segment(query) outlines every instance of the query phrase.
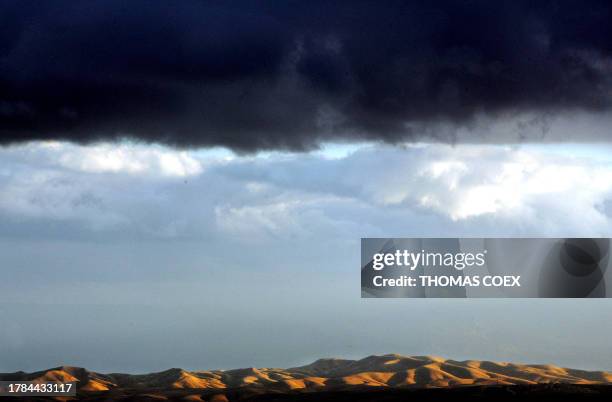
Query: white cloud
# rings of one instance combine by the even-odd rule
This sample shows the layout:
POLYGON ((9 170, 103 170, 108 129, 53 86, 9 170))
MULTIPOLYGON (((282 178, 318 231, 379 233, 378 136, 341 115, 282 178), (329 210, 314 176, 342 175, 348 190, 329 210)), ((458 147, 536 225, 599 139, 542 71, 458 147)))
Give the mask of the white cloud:
POLYGON ((285 193, 272 199, 266 200, 259 200, 257 204, 246 204, 240 203, 236 205, 224 204, 215 207, 215 223, 222 233, 229 238, 252 243, 258 243, 288 239, 312 240, 316 236, 323 238, 340 234, 344 236, 350 236, 350 232, 344 232, 338 227, 347 225, 355 228, 355 222, 348 221, 330 212, 335 208, 354 208, 353 201, 333 196, 326 196, 290 193, 285 193))
POLYGON ((219 239, 265 242, 285 238, 324 238, 333 235, 335 241, 363 236, 437 235, 568 235, 572 234, 599 235, 612 234, 609 206, 612 195, 612 159, 590 158, 588 146, 549 151, 546 146, 536 147, 413 145, 403 147, 363 146, 332 158, 317 152, 310 154, 266 154, 261 157, 206 154, 201 151, 177 151, 162 147, 131 144, 101 144, 82 146, 63 143, 33 143, 0 150, 0 213, 16 221, 77 221, 86 229, 100 231, 115 229, 141 236, 173 238, 203 234, 219 239))
POLYGON ((253 241, 269 240, 269 237, 299 230, 299 226, 296 221, 297 215, 303 206, 297 201, 290 202, 286 201, 280 201, 257 206, 241 206, 237 207, 227 206, 216 206, 215 211, 216 223, 221 230, 232 236, 236 236, 253 241))
POLYGON ((69 146, 59 151, 58 161, 62 166, 73 169, 91 173, 103 172, 122 173, 146 175, 158 175, 172 177, 183 177, 196 175, 202 172, 202 165, 199 161, 184 151, 176 151, 158 147, 126 145, 99 144, 87 147, 79 146, 69 146))
POLYGON ((571 215, 579 215, 600 226, 607 223, 607 218, 596 208, 612 193, 612 164, 591 163, 588 159, 576 158, 510 148, 472 147, 467 149, 438 147, 431 149, 428 156, 419 169, 420 173, 415 179, 412 186, 403 193, 404 199, 415 199, 423 206, 447 215, 453 220, 463 220, 483 215, 489 215, 510 218, 536 214, 546 216, 549 212, 546 206, 555 206, 571 215))
POLYGON ((12 148, 13 152, 20 152, 24 155, 43 157, 48 164, 86 173, 115 173, 146 176, 183 177, 198 175, 203 171, 203 163, 188 151, 179 151, 164 147, 153 145, 122 143, 121 144, 103 143, 88 145, 77 145, 53 141, 55 142, 35 142, 19 147, 12 148))
MULTIPOLYGON (((300 156, 280 161, 269 160, 265 163, 235 161, 233 177, 243 180, 251 186, 257 181, 268 189, 275 189, 276 193, 332 195, 343 198, 348 210, 355 207, 347 201, 352 200, 388 216, 405 215, 405 225, 411 225, 416 214, 435 222, 441 232, 454 226, 463 228, 467 235, 479 232, 482 219, 497 223, 499 234, 532 231, 532 234, 605 233, 610 231, 610 217, 606 215, 604 205, 612 195, 612 162, 587 158, 588 146, 576 146, 578 157, 573 155, 572 150, 547 152, 545 148, 464 145, 455 147, 443 145, 418 145, 420 146, 364 148, 342 158, 333 160, 300 156), (434 219, 430 214, 437 214, 441 219, 434 219)), ((356 223, 372 225, 361 210, 352 217, 356 223)), ((338 214, 337 210, 330 211, 326 205, 310 203, 302 207, 310 209, 320 208, 330 214, 338 214)), ((257 209, 265 216, 267 205, 244 204, 255 215, 257 209)), ((396 233, 396 226, 386 228, 389 233, 396 233)), ((280 223, 287 222, 287 218, 279 218, 280 223)))

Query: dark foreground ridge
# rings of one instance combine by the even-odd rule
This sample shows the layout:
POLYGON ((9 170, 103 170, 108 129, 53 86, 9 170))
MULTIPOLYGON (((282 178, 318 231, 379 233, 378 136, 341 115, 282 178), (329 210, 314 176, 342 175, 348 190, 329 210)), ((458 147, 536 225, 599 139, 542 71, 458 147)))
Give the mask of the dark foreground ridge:
MULTIPOLYGON (((32 373, 21 372, 0 374, 0 381, 76 382, 78 391, 77 399, 87 401, 137 401, 150 400, 224 402, 229 401, 251 401, 255 402, 278 401, 393 401, 413 398, 428 400, 533 400, 551 396, 571 396, 589 400, 609 400, 612 396, 612 373, 600 371, 585 371, 549 365, 531 365, 472 360, 458 361, 431 356, 405 356, 390 354, 382 356, 370 356, 360 360, 332 359, 321 359, 304 366, 284 369, 272 368, 248 368, 232 370, 186 371, 178 368, 149 374, 102 374, 75 367, 65 366, 32 373)), ((7 400, 53 400, 53 398, 5 398, 7 400)))
POLYGON ((489 386, 469 386, 445 388, 391 388, 369 389, 359 387, 352 390, 308 392, 292 391, 267 393, 251 388, 227 390, 223 392, 202 390, 160 390, 156 389, 126 390, 119 390, 103 392, 80 392, 77 398, 7 397, 2 399, 8 401, 30 401, 75 400, 92 402, 111 401, 194 401, 221 402, 283 402, 287 401, 308 402, 371 402, 420 401, 493 401, 499 402, 508 401, 544 401, 553 398, 573 398, 569 400, 592 401, 612 401, 612 385, 539 384, 535 385, 489 386))

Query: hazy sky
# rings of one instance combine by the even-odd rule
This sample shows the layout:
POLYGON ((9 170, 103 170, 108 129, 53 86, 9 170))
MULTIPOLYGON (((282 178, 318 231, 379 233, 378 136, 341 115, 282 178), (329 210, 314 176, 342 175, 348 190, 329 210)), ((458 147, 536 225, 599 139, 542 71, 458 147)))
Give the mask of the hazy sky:
POLYGON ((361 300, 360 295, 360 237, 455 236, 612 236, 612 2, 599 0, 417 1, 267 1, 59 0, 55 1, 3 0, 0 7, 0 371, 37 370, 68 363, 95 370, 143 372, 178 367, 193 369, 297 365, 321 357, 361 357, 374 353, 435 354, 449 357, 553 363, 575 367, 612 369, 610 300, 361 300))
POLYGON ((420 300, 360 299, 359 238, 369 236, 611 236, 612 228, 612 154, 608 145, 526 145, 520 146, 331 144, 311 153, 263 153, 239 157, 224 149, 185 151, 128 142, 79 146, 61 142, 37 142, 0 149, 0 322, 0 371, 33 370, 65 364, 84 366, 94 370, 143 372, 178 367, 193 369, 297 365, 322 356, 361 357, 375 353, 434 354, 448 357, 556 363, 575 367, 612 369, 608 341, 612 335, 609 300, 420 300))

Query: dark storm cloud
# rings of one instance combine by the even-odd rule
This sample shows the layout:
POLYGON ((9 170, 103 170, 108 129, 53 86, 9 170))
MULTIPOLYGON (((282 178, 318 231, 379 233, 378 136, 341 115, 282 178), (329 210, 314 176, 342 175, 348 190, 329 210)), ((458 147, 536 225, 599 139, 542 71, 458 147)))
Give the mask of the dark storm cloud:
POLYGON ((0 141, 5 144, 36 139, 63 139, 84 142, 128 136, 148 142, 160 142, 178 146, 225 146, 245 151, 268 148, 305 149, 327 139, 378 139, 388 141, 415 138, 415 128, 442 122, 454 125, 468 123, 478 114, 495 116, 508 112, 606 111, 611 107, 612 37, 612 3, 591 1, 529 2, 456 1, 452 2, 333 2, 77 1, 32 2, 4 1, 0 6, 0 141))

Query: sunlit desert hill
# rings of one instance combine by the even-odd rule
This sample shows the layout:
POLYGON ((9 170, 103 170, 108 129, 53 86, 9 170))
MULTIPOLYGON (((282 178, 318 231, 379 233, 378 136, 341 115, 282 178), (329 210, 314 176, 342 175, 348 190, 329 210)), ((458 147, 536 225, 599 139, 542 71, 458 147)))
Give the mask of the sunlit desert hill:
POLYGON ((595 386, 612 384, 612 372, 588 371, 565 368, 549 365, 532 365, 485 361, 458 361, 431 356, 404 356, 391 354, 380 356, 370 356, 360 360, 330 359, 320 359, 308 365, 284 369, 270 368, 248 368, 229 370, 189 371, 174 369, 148 374, 101 374, 81 368, 65 366, 32 373, 19 372, 0 375, 0 380, 66 381, 76 381, 79 395, 106 395, 113 399, 120 399, 139 392, 146 392, 146 397, 168 399, 170 394, 189 400, 201 400, 204 395, 213 396, 215 401, 222 401, 242 390, 259 395, 269 393, 280 395, 288 393, 341 392, 353 390, 420 389, 463 388, 467 386, 498 386, 556 384, 589 385, 595 386))

